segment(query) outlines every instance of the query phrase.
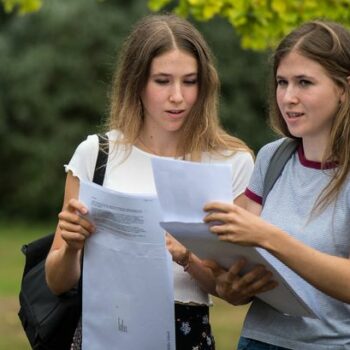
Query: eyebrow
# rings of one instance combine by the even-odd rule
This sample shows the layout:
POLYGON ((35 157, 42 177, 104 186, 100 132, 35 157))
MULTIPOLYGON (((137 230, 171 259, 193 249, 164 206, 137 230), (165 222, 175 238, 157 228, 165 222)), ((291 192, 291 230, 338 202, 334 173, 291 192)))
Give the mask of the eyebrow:
MULTIPOLYGON (((159 76, 170 77, 173 75, 168 73, 158 72, 160 73, 155 73, 151 75, 154 76, 159 76)), ((182 76, 187 77, 198 76, 198 73, 196 72, 192 72, 194 73, 189 73, 182 76)))
MULTIPOLYGON (((313 79, 313 77, 303 74, 295 76, 291 77, 294 79, 295 78, 299 80, 304 79, 313 79)), ((282 75, 276 75, 276 79, 287 79, 282 75)))

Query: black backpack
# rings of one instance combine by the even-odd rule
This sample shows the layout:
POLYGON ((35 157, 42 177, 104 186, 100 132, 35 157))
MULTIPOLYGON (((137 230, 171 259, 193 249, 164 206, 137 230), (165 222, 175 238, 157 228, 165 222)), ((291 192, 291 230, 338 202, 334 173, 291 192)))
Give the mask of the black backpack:
MULTIPOLYGON (((25 264, 19 297, 20 309, 18 314, 24 330, 33 350, 69 350, 71 346, 74 333, 81 315, 81 278, 78 285, 71 290, 59 296, 54 295, 48 287, 46 282, 45 273, 45 261, 53 242, 54 234, 50 234, 23 246, 22 251, 25 256, 25 264)), ((102 185, 104 180, 105 170, 108 157, 108 139, 102 135, 98 135, 99 139, 99 151, 95 167, 93 182, 102 185)))

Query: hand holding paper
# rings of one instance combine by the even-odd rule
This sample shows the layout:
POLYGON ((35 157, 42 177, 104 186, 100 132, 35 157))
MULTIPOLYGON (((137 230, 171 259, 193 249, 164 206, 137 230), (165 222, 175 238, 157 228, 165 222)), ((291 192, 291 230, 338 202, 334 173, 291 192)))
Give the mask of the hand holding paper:
POLYGON ((96 232, 87 240, 84 250, 83 279, 83 311, 82 315, 83 343, 83 350, 108 349, 121 349, 125 350, 146 349, 175 350, 174 304, 172 264, 164 243, 164 232, 159 225, 160 208, 156 196, 136 195, 116 192, 94 184, 80 181, 80 199, 89 210, 89 217, 96 226, 96 232))
MULTIPOLYGON (((221 241, 213 234, 209 230, 208 224, 204 223, 203 219, 206 214, 202 209, 206 203, 216 201, 232 203, 231 185, 231 169, 229 165, 195 163, 168 159, 154 158, 152 164, 156 187, 162 212, 162 219, 161 226, 175 237, 180 242, 202 259, 213 260, 223 267, 228 269, 234 263, 243 257, 248 261, 242 273, 250 271, 258 264, 262 264, 273 273, 274 280, 278 282, 278 287, 269 291, 256 296, 280 311, 291 315, 315 317, 315 313, 310 307, 311 301, 306 302, 306 296, 302 298, 296 291, 297 286, 292 287, 272 265, 269 253, 258 248, 241 246, 221 241)), ((307 283, 300 278, 300 284, 307 283)), ((289 270, 292 275, 294 272, 289 270)))

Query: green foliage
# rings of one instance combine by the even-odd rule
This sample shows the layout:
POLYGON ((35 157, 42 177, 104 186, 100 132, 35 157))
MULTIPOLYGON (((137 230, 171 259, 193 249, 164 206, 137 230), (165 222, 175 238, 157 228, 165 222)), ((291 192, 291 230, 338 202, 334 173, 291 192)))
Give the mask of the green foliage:
MULTIPOLYGON (((241 38, 241 44, 243 48, 257 50, 264 50, 275 46, 278 41, 293 28, 306 21, 317 18, 328 18, 326 19, 337 21, 346 25, 350 25, 350 0, 310 0, 306 1, 302 0, 180 0, 176 1, 170 0, 148 0, 149 9, 156 12, 166 8, 172 5, 176 13, 185 17, 191 15, 197 20, 206 21, 218 16, 225 18, 235 29, 241 38)), ((0 0, 6 12, 11 12, 17 9, 20 14, 35 12, 42 7, 42 0, 0 0)))
POLYGON ((40 9, 42 5, 42 0, 1 0, 2 3, 6 12, 11 12, 17 9, 20 14, 24 14, 34 12, 40 9))
POLYGON ((41 11, 25 16, 11 16, 2 21, 0 36, 0 83, 0 153, 2 168, 0 175, 0 199, 1 215, 6 215, 36 218, 52 218, 56 216, 61 207, 65 175, 63 167, 69 160, 77 144, 89 134, 96 132, 106 114, 107 106, 107 93, 116 58, 116 51, 135 20, 148 11, 145 5, 136 2, 124 1, 99 3, 94 0, 52 0, 45 3, 41 11))
MULTIPOLYGON (((241 44, 243 48, 247 48, 255 50, 263 50, 275 46, 278 41, 293 28, 306 21, 318 18, 328 18, 326 19, 337 21, 346 25, 350 25, 350 0, 267 0, 180 0, 173 10, 186 18, 189 14, 198 20, 206 21, 217 16, 225 18, 235 29, 241 38, 241 44)), ((149 8, 154 11, 158 11, 166 6, 178 1, 164 0, 148 0, 149 8)))
MULTIPOLYGON (((44 3, 41 11, 23 16, 10 15, 0 11, 0 83, 0 161, 3 169, 0 173, 0 215, 5 216, 38 219, 55 220, 61 207, 65 176, 63 165, 68 162, 78 143, 89 134, 97 132, 109 106, 107 96, 115 63, 116 52, 135 21, 147 13, 147 4, 134 0, 111 0, 100 3, 94 0, 51 0, 44 3)), ((226 129, 245 140, 255 150, 272 138, 265 121, 265 102, 266 68, 267 54, 241 50, 237 36, 228 22, 218 17, 207 22, 194 22, 195 26, 203 33, 217 58, 217 66, 222 83, 220 116, 226 129)))
POLYGON ((195 23, 196 26, 205 37, 215 56, 221 83, 220 114, 223 125, 230 133, 242 139, 256 151, 264 144, 273 138, 273 135, 266 124, 267 108, 268 53, 255 52, 242 49, 237 35, 229 23, 221 18, 216 18, 205 22, 199 22, 195 23))

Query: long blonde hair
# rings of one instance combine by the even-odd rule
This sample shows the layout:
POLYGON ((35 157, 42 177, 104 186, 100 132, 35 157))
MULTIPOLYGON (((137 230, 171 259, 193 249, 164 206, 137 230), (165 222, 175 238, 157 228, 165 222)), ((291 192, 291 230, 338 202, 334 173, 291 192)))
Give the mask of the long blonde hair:
POLYGON ((199 160, 202 152, 220 152, 226 150, 234 152, 238 150, 250 150, 243 141, 227 134, 220 126, 218 115, 218 101, 219 81, 210 50, 202 36, 188 21, 173 14, 149 15, 138 22, 124 43, 120 54, 114 79, 110 98, 111 102, 108 123, 108 130, 116 129, 121 131, 124 136, 122 142, 127 145, 135 144, 143 125, 143 108, 140 96, 148 80, 151 63, 154 58, 176 48, 190 54, 196 59, 198 66, 198 82, 199 90, 197 99, 182 127, 177 153, 184 158, 187 154, 191 160, 199 160))
POLYGON ((316 204, 317 208, 324 208, 334 200, 335 200, 342 186, 347 179, 350 171, 350 87, 349 83, 350 69, 350 32, 338 23, 326 21, 312 21, 304 24, 287 35, 278 46, 273 57, 273 77, 271 77, 270 102, 270 123, 274 130, 283 135, 288 137, 295 138, 289 131, 278 107, 276 97, 277 82, 276 81, 276 73, 281 61, 286 55, 292 51, 296 51, 301 55, 316 62, 322 66, 328 75, 334 82, 337 86, 341 87, 344 92, 344 99, 340 104, 339 109, 335 116, 324 156, 322 162, 322 167, 325 168, 327 162, 336 162, 337 166, 332 174, 331 180, 320 196, 316 204))

